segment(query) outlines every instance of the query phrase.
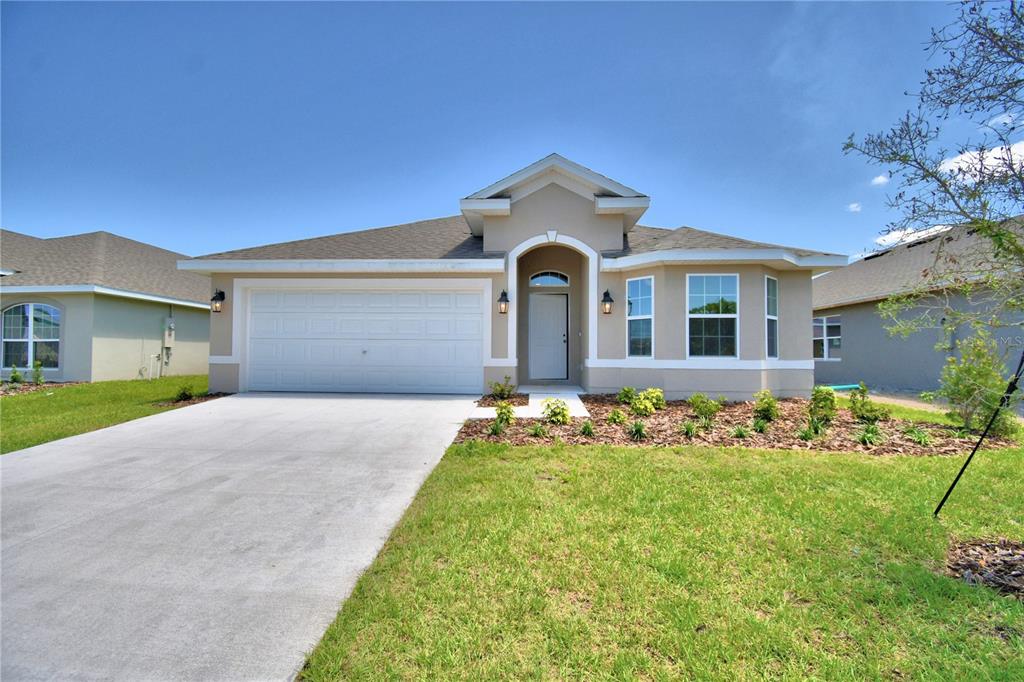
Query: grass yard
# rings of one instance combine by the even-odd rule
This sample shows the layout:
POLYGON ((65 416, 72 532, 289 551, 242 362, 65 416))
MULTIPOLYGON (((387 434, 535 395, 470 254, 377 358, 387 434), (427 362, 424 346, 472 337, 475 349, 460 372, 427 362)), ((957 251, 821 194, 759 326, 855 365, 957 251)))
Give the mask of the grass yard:
POLYGON ((407 678, 450 679, 541 678, 758 679, 1024 679, 1024 603, 940 575, 949 537, 1001 536, 1024 538, 1024 449, 980 452, 937 522, 930 513, 963 460, 958 457, 875 457, 866 455, 710 448, 522 447, 469 442, 451 447, 310 657, 303 675, 308 680, 407 678))
POLYGON ((0 452, 6 453, 58 439, 98 429, 172 409, 177 406, 156 404, 174 400, 179 389, 186 384, 191 386, 196 395, 207 393, 208 379, 206 375, 167 377, 151 380, 113 381, 63 386, 56 386, 51 390, 43 390, 0 397, 0 452))

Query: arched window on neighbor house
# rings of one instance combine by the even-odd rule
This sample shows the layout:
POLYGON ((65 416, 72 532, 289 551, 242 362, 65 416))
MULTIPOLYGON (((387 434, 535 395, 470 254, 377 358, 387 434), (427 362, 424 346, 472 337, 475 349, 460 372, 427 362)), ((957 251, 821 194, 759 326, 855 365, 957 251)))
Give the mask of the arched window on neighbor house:
POLYGON ((59 357, 61 311, 56 307, 39 303, 22 303, 6 308, 2 314, 2 367, 32 368, 36 361, 40 361, 43 368, 58 368, 59 357))

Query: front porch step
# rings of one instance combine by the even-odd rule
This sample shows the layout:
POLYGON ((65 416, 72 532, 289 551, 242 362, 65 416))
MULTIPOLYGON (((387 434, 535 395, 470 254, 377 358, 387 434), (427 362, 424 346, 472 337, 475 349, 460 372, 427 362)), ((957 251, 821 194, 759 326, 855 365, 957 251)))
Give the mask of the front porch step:
MULTIPOLYGON (((529 405, 513 407, 516 418, 541 418, 543 414, 543 404, 546 399, 559 399, 565 401, 572 417, 589 417, 590 414, 578 395, 583 392, 581 388, 573 386, 519 386, 517 390, 521 393, 527 393, 529 397, 529 405)), ((494 407, 476 407, 470 415, 469 419, 493 419, 496 415, 494 407)))

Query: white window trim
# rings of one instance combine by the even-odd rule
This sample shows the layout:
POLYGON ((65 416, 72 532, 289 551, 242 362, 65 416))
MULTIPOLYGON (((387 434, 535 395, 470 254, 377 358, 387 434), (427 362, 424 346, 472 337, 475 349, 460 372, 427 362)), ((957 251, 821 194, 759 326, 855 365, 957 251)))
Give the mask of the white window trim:
MULTIPOLYGON (((62 368, 64 317, 63 309, 50 303, 34 302, 20 302, 9 305, 0 311, 0 355, 2 355, 2 344, 8 342, 27 343, 27 366, 18 369, 32 370, 34 363, 34 342, 58 342, 57 366, 40 368, 45 372, 57 372, 62 368), (60 318, 57 338, 34 338, 34 309, 37 305, 51 308, 58 311, 60 318), (8 338, 3 334, 2 315, 9 310, 22 306, 29 306, 28 323, 25 339, 8 338)), ((2 369, 9 369, 11 366, 5 365, 2 369)))
POLYGON ((812 318, 812 359, 816 362, 841 362, 842 358, 829 358, 828 338, 835 338, 842 339, 842 330, 838 337, 829 337, 827 332, 828 324, 827 320, 830 318, 839 318, 841 327, 842 314, 838 315, 818 316, 812 318), (823 358, 817 358, 813 356, 813 327, 819 319, 822 321, 823 331, 823 358))
POLYGON ((655 279, 653 275, 647 275, 640 277, 628 278, 625 283, 626 302, 625 300, 626 312, 626 357, 641 360, 652 360, 655 356, 655 279), (651 319, 651 351, 650 355, 632 355, 630 352, 629 321, 639 319, 651 319), (631 281, 650 280, 651 302, 651 311, 649 315, 629 315, 629 285, 631 281))
POLYGON ((738 359, 740 355, 740 339, 741 331, 739 313, 741 301, 740 282, 740 273, 701 273, 687 273, 686 288, 684 292, 684 303, 686 315, 685 330, 685 354, 687 358, 712 359, 738 359), (689 293, 691 286, 690 282, 693 277, 706 277, 709 276, 731 276, 736 278, 736 304, 737 312, 733 314, 690 314, 689 293), (690 330, 690 318, 699 319, 726 319, 731 318, 736 320, 736 354, 731 356, 719 356, 691 355, 689 350, 690 330))
POLYGON ((764 295, 765 315, 765 355, 767 359, 778 359, 780 355, 781 338, 778 314, 772 316, 768 312, 768 281, 771 280, 775 282, 776 286, 776 313, 778 313, 780 305, 781 298, 778 278, 767 275, 765 277, 764 295), (769 349, 769 333, 768 335, 769 320, 776 320, 776 351, 775 355, 771 355, 769 349))
POLYGON ((527 280, 527 284, 528 288, 543 288, 547 287, 560 289, 570 287, 571 280, 569 276, 563 272, 552 269, 544 269, 533 273, 527 280), (534 285, 531 280, 538 275, 549 274, 547 273, 556 274, 565 277, 565 282, 558 284, 552 284, 534 285))

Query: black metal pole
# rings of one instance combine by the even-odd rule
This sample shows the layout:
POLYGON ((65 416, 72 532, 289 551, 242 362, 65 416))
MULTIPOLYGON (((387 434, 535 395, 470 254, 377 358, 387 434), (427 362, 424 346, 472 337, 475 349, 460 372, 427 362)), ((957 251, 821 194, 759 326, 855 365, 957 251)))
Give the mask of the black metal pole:
POLYGON ((979 439, 940 502, 933 513, 933 517, 937 517, 949 497, 986 437, 1001 409, 1005 408, 1009 404, 1012 394, 1016 391, 1019 382, 1024 372, 1024 353, 1023 351, 1015 373, 1011 378, 1000 400, 979 439))

